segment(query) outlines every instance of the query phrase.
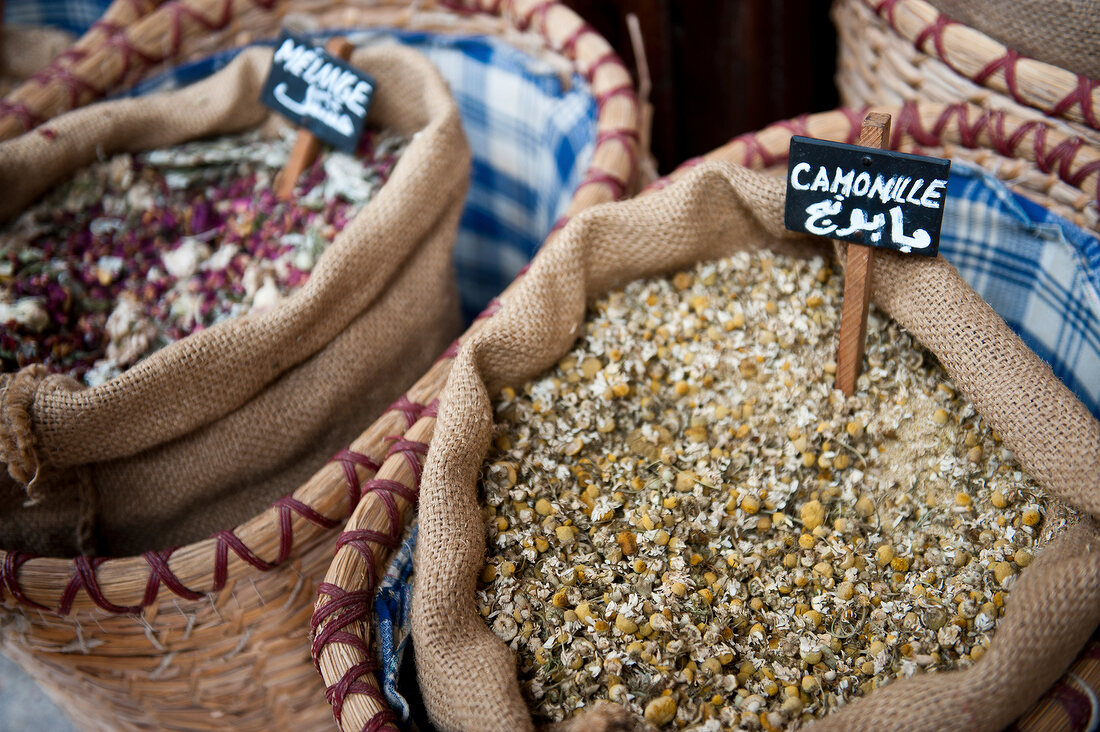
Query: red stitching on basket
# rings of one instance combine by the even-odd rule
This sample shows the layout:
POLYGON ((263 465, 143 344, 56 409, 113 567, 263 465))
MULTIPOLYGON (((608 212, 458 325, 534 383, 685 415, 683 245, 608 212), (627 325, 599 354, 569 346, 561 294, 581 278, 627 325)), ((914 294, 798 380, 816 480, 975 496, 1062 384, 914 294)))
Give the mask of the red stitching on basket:
POLYGON ((546 36, 546 14, 551 7, 558 4, 558 0, 542 0, 544 1, 534 6, 523 16, 517 19, 516 24, 520 31, 524 31, 529 29, 536 15, 539 15, 541 24, 540 29, 541 34, 546 36))
POLYGON ((214 570, 214 585, 211 592, 217 592, 224 588, 227 579, 228 561, 228 549, 232 548, 235 554, 244 562, 261 571, 268 571, 274 568, 275 564, 264 561, 259 557, 231 530, 224 530, 216 533, 213 538, 217 540, 215 549, 214 570))
POLYGON ((840 111, 846 118, 849 123, 849 129, 847 135, 846 142, 850 144, 857 143, 859 138, 863 120, 864 120, 870 108, 869 105, 857 108, 841 108, 840 111))
POLYGON ((991 118, 993 123, 992 127, 997 130, 998 134, 996 149, 1009 157, 1014 157, 1018 146, 1023 142, 1029 133, 1037 137, 1041 134, 1045 137, 1045 126, 1037 121, 1030 121, 1012 131, 1011 135, 1005 136, 1005 119, 1003 113, 999 113, 991 118))
MULTIPOLYGON (((379 479, 374 479, 364 484, 363 496, 372 493, 377 493, 384 506, 390 521, 392 531, 385 545, 395 549, 399 541, 397 530, 392 528, 400 525, 400 516, 393 494, 399 495, 412 505, 416 505, 418 501, 418 493, 397 480, 379 479)), ((349 530, 342 533, 337 544, 337 548, 346 543, 345 538, 349 536, 358 535, 356 530, 349 530)))
POLYGON ((945 131, 950 125, 953 118, 955 118, 961 141, 964 147, 972 148, 977 147, 981 133, 990 123, 990 117, 983 112, 978 117, 972 124, 969 120, 969 107, 964 104, 956 104, 945 107, 932 126, 931 134, 941 143, 945 131))
POLYGON ((461 15, 471 15, 477 13, 478 9, 470 6, 457 0, 440 0, 440 5, 461 15))
POLYGON ((1016 64, 1023 57, 1018 53, 1010 49, 1006 49, 1005 55, 990 62, 973 77, 973 81, 979 84, 984 84, 988 78, 999 70, 1003 70, 1005 85, 1011 97, 1020 104, 1029 105, 1028 101, 1020 94, 1017 87, 1016 64))
POLYGON ((612 197, 615 201, 619 199, 624 195, 626 188, 626 183, 615 175, 602 171, 591 168, 586 176, 577 187, 578 190, 588 185, 597 184, 602 184, 607 186, 612 189, 612 197))
POLYGON ((361 496, 361 481, 355 466, 361 466, 375 474, 379 469, 381 464, 368 456, 348 449, 343 449, 330 458, 330 462, 339 462, 343 470, 346 482, 349 499, 349 514, 353 511, 361 496))
MULTIPOLYGON (((399 436, 391 436, 386 439, 395 439, 387 454, 387 458, 399 454, 404 457, 414 476, 414 486, 418 487, 421 479, 422 467, 420 456, 426 455, 429 445, 423 442, 406 440, 399 436)), ((412 492, 409 501, 415 503, 417 494, 412 492)), ((402 489, 397 491, 398 493, 409 490, 402 485, 402 489)))
POLYGON ((919 110, 915 102, 909 100, 903 104, 898 114, 896 121, 893 127, 890 144, 890 149, 899 149, 903 135, 908 134, 918 145, 933 146, 941 143, 937 136, 925 130, 922 126, 919 110))
POLYGON ((18 552, 7 552, 1 569, 2 575, 2 583, 0 583, 0 600, 3 600, 2 586, 6 586, 14 598, 22 604, 44 610, 49 610, 49 608, 28 598, 23 591, 18 580, 18 574, 22 565, 31 559, 36 558, 36 555, 18 552))
POLYGON ((705 157, 701 156, 697 156, 688 159, 682 162, 678 169, 689 169, 698 166, 706 161, 705 157))
POLYGON ((367 695, 378 702, 383 707, 362 729, 367 730, 376 730, 397 720, 379 690, 359 677, 377 671, 377 665, 362 638, 357 634, 344 630, 346 626, 369 619, 373 589, 348 592, 333 583, 323 582, 318 587, 319 594, 330 597, 329 601, 316 609, 311 618, 311 624, 315 631, 323 622, 328 621, 326 625, 314 638, 311 649, 318 672, 321 651, 330 643, 342 643, 353 647, 363 656, 363 660, 346 670, 339 680, 325 689, 326 698, 332 706, 335 720, 340 724, 344 704, 348 695, 356 693, 367 695))
POLYGON ((809 135, 807 126, 808 114, 803 114, 796 117, 776 122, 773 126, 777 128, 787 130, 793 135, 809 135))
POLYGON ((57 611, 61 616, 68 615, 71 610, 73 602, 78 591, 83 589, 91 600, 102 609, 115 614, 135 614, 141 612, 141 606, 119 606, 109 601, 103 594, 98 582, 95 571, 108 558, 100 557, 91 558, 86 556, 79 556, 72 559, 75 571, 61 597, 57 611))
POLYGON ((280 538, 280 551, 273 564, 277 565, 287 560, 291 553, 293 545, 293 535, 292 512, 296 513, 309 522, 326 530, 334 528, 340 523, 336 520, 331 519, 290 495, 277 499, 273 506, 278 511, 280 538))
POLYGON ((187 588, 171 570, 168 563, 169 558, 177 548, 173 547, 162 552, 148 551, 141 555, 150 566, 150 573, 141 605, 143 607, 149 606, 156 600, 160 585, 163 584, 176 595, 189 600, 199 600, 203 594, 187 588))
MULTIPOLYGON (((111 36, 124 30, 124 26, 115 22, 101 18, 93 23, 89 28, 89 32, 94 30, 102 33, 107 36, 111 36)), ((85 55, 83 52, 81 56, 85 55)))
POLYGON ((576 49, 576 45, 583 36, 596 33, 595 29, 585 21, 563 42, 560 48, 560 52, 564 55, 575 60, 576 49))
POLYGON ((71 47, 58 55, 51 64, 73 64, 86 57, 89 53, 86 49, 71 47))
POLYGON ((1057 173, 1062 180, 1070 180, 1072 166, 1078 151, 1085 142, 1079 137, 1069 137, 1048 151, 1044 157, 1043 163, 1044 169, 1053 170, 1057 167, 1057 173))
POLYGON ((8 117, 16 117, 24 131, 32 129, 38 124, 45 119, 36 114, 25 104, 21 102, 9 102, 0 98, 0 119, 8 117))
POLYGON ((411 428, 419 418, 425 408, 425 405, 414 402, 409 399, 406 394, 403 394, 392 404, 387 408, 386 412, 398 411, 402 413, 406 421, 406 429, 411 428))
POLYGON ((51 82, 57 82, 69 92, 69 107, 79 106, 81 99, 81 94, 85 93, 93 98, 103 95, 103 90, 76 75, 69 66, 62 66, 55 63, 38 72, 31 77, 39 86, 46 86, 51 82))
POLYGON ((625 66, 614 51, 609 51, 594 62, 592 64, 584 74, 590 84, 594 83, 594 77, 599 68, 607 64, 612 64, 621 67, 625 70, 625 66))
MULTIPOLYGON (((364 619, 369 615, 371 602, 378 578, 375 557, 372 543, 393 549, 400 545, 401 520, 395 497, 400 496, 415 507, 422 470, 419 457, 427 453, 427 443, 395 438, 386 458, 402 454, 412 469, 414 480, 412 488, 398 481, 378 478, 365 482, 362 494, 377 493, 386 511, 389 522, 388 531, 384 532, 367 529, 357 529, 344 531, 337 540, 336 551, 347 545, 355 549, 364 561, 365 580, 363 589, 349 592, 331 583, 322 583, 318 589, 319 594, 328 596, 329 600, 316 608, 311 619, 311 625, 315 634, 311 650, 317 669, 322 651, 331 642, 349 643, 369 659, 369 650, 360 635, 343 630, 350 624, 364 619)), ((366 693, 374 696, 377 692, 360 685, 356 679, 365 672, 352 667, 337 683, 330 686, 326 692, 338 722, 344 701, 348 693, 366 693)), ((422 411, 435 417, 438 401, 434 400, 422 411)))
MULTIPOLYGON (((755 133, 745 133, 733 139, 730 144, 737 143, 743 144, 745 148, 741 164, 747 168, 755 168, 754 160, 759 157, 762 167, 768 167, 776 162, 775 157, 769 154, 755 133)), ((690 167, 702 162, 703 158, 696 157, 684 162, 679 168, 690 167)))
POLYGON ((925 42, 930 36, 933 40, 933 45, 938 56, 942 59, 946 59, 946 52, 944 47, 943 34, 944 30, 949 26, 957 23, 952 19, 941 13, 936 18, 933 23, 923 28, 912 43, 920 50, 925 42))
POLYGON ((595 99, 598 109, 602 109, 609 100, 618 96, 626 96, 631 102, 636 102, 633 85, 629 82, 596 96, 595 99))
POLYGON ((104 48, 113 48, 118 50, 122 59, 122 68, 114 79, 125 79, 131 71, 134 56, 139 61, 142 67, 147 67, 164 59, 164 57, 157 58, 146 54, 131 44, 125 34, 118 34, 108 38, 104 43, 104 48))
POLYGON ((600 131, 597 135, 596 142, 597 147, 608 141, 614 140, 619 142, 625 147, 631 150, 631 154, 633 157, 633 146, 638 143, 638 134, 637 130, 629 128, 618 128, 614 129, 600 131))
POLYGON ((386 727, 396 728, 396 715, 387 708, 380 711, 370 720, 363 726, 360 732, 377 732, 386 727))
MULTIPOLYGON (((1077 172, 1067 178, 1067 182, 1077 187, 1081 187, 1082 182, 1091 175, 1100 173, 1100 160, 1095 160, 1091 162, 1081 166, 1077 172)), ((1100 190, 1098 190, 1096 198, 1098 206, 1100 206, 1100 190)))
POLYGON ((1092 101, 1092 94, 1100 85, 1100 81, 1093 80, 1079 74, 1076 88, 1046 112, 1049 116, 1060 116, 1075 105, 1079 106, 1083 117, 1088 125, 1093 128, 1100 128, 1100 120, 1097 116, 1092 101))
POLYGON ((1081 682, 1080 687, 1068 681, 1060 680, 1047 693, 1046 698, 1060 705, 1062 712, 1068 717, 1069 723, 1068 728, 1076 730, 1095 729, 1090 722, 1094 721, 1097 710, 1095 694, 1084 692, 1085 683, 1081 682))
POLYGON ((875 12, 881 16, 884 11, 891 26, 895 25, 895 10, 899 0, 883 0, 876 5, 874 7, 875 12))
MULTIPOLYGON (((183 23, 185 19, 193 21, 204 30, 208 31, 219 30, 227 26, 232 19, 232 3, 227 0, 222 6, 221 15, 213 20, 209 20, 181 2, 175 0, 165 4, 160 11, 170 16, 171 34, 171 39, 159 61, 165 60, 176 55, 180 49, 184 33, 183 28, 183 23)), ((262 2, 255 2, 259 5, 264 6, 262 2)))
POLYGON ((629 160, 629 166, 631 171, 635 170, 637 162, 637 156, 638 134, 637 130, 628 128, 618 128, 598 132, 596 139, 596 147, 597 149, 602 145, 609 141, 615 141, 621 144, 626 153, 629 160))

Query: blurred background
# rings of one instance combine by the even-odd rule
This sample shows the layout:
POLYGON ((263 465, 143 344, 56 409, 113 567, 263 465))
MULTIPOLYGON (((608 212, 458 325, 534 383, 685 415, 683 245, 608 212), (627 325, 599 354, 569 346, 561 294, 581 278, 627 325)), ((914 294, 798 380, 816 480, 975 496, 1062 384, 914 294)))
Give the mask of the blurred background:
POLYGON ((679 162, 712 150, 740 133, 761 129, 773 122, 805 113, 829 110, 840 105, 834 79, 836 68, 836 33, 829 16, 829 3, 810 0, 723 0, 703 2, 664 0, 565 0, 567 4, 609 41, 635 75, 637 66, 625 16, 632 13, 638 17, 652 84, 650 102, 653 107, 652 150, 662 174, 670 172, 679 162))

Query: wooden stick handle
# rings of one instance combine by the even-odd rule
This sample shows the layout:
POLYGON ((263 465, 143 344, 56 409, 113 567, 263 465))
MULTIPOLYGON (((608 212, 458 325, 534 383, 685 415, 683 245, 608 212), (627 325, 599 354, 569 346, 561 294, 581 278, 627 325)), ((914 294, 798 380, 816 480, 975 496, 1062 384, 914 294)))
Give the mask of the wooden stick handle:
MULTIPOLYGON (((873 247, 848 243, 845 270, 845 282, 838 347, 836 379, 836 385, 848 398, 854 394, 856 382, 862 368, 873 267, 873 247)), ((888 146, 891 124, 891 115, 873 112, 868 114, 861 127, 859 146, 884 149, 888 146)))
MULTIPOLYGON (((276 186, 276 195, 283 200, 288 200, 293 194, 297 181, 305 169, 309 167, 318 155, 320 148, 320 140, 312 133, 307 130, 303 129, 298 132, 293 149, 287 163, 279 174, 276 186)), ((326 51, 331 54, 343 60, 348 60, 354 47, 345 37, 332 37, 326 45, 326 51)))

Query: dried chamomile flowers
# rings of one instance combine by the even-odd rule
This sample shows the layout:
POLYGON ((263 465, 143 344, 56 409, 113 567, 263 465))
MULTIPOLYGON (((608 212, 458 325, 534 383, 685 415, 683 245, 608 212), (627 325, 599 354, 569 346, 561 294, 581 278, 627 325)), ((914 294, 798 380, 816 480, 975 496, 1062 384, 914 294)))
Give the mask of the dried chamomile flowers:
POLYGON ((521 683, 536 716, 557 721, 602 698, 622 705, 659 727, 711 730, 726 728, 792 729, 896 678, 966 666, 983 655, 1018 574, 1032 560, 1045 512, 1044 499, 996 435, 954 388, 937 361, 896 324, 871 312, 864 369, 853 400, 833 390, 841 282, 824 261, 745 253, 665 278, 636 282, 596 302, 576 347, 543 377, 518 390, 504 388, 496 404, 498 435, 483 472, 489 552, 477 600, 488 625, 517 653, 521 683))

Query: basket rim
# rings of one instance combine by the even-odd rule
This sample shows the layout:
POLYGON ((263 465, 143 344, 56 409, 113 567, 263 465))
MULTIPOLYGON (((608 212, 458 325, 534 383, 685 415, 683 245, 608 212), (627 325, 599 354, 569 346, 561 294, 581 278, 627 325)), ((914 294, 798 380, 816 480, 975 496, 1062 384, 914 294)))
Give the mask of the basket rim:
MULTIPOLYGON (((1008 97, 1018 104, 1033 108, 1050 117, 1066 119, 1100 131, 1100 81, 1014 51, 981 31, 949 17, 925 0, 857 0, 885 21, 901 39, 910 44, 919 52, 939 60, 954 72, 974 83, 1008 97)), ((850 13, 833 12, 837 24, 856 21, 850 13)))
MULTIPOLYGON (((1035 121, 965 103, 948 105, 907 103, 900 105, 883 105, 860 108, 840 108, 777 122, 757 131, 743 134, 708 154, 685 161, 673 172, 645 187, 639 196, 663 189, 701 163, 713 160, 738 161, 745 167, 755 169, 771 168, 786 162, 790 136, 803 135, 856 143, 862 122, 868 111, 888 112, 895 119, 888 148, 926 149, 947 142, 975 149, 993 149, 1030 154, 1031 162, 1081 189, 1093 206, 1097 201, 1097 179, 1100 175, 1100 152, 1047 123, 1035 121)), ((362 524, 377 499, 366 497, 349 518, 318 596, 311 622, 314 660, 323 678, 337 723, 345 730, 372 729, 389 722, 392 712, 382 699, 369 650, 370 616, 377 566, 386 555, 386 546, 371 541, 362 524), (342 587, 337 583, 340 573, 367 579, 363 587, 342 587), (367 611, 355 613, 344 612, 350 602, 366 603, 367 611), (343 721, 349 709, 354 720, 343 721)), ((419 436, 430 435, 436 416, 427 414, 418 425, 419 436)), ((483 325, 477 322, 458 340, 459 344, 483 325)), ((506 299, 523 274, 499 296, 506 299)), ((499 298, 486 314, 488 318, 500 307, 499 298)), ((401 530, 401 525, 390 525, 390 536, 401 530)))
MULTIPOLYGON (((389 496, 395 488, 376 477, 389 459, 404 463, 420 460, 426 447, 403 437, 423 415, 434 415, 435 399, 457 348, 453 344, 417 383, 381 414, 348 448, 337 453, 296 491, 275 501, 243 524, 190 544, 121 558, 42 557, 11 550, 0 550, 0 603, 9 595, 21 605, 65 615, 70 612, 96 609, 115 614, 133 614, 154 603, 162 585, 179 598, 194 600, 221 589, 229 577, 248 568, 266 572, 294 557, 340 525, 365 495, 377 491, 389 496)), ((637 173, 639 108, 630 74, 607 42, 591 27, 558 0, 476 0, 472 3, 452 3, 463 12, 486 12, 503 17, 522 30, 535 29, 550 50, 562 54, 589 83, 597 106, 595 149, 582 181, 575 187, 569 207, 548 235, 552 236, 569 218, 588 206, 620 198, 632 186, 637 173)), ((232 0, 221 0, 228 8, 232 0)))

